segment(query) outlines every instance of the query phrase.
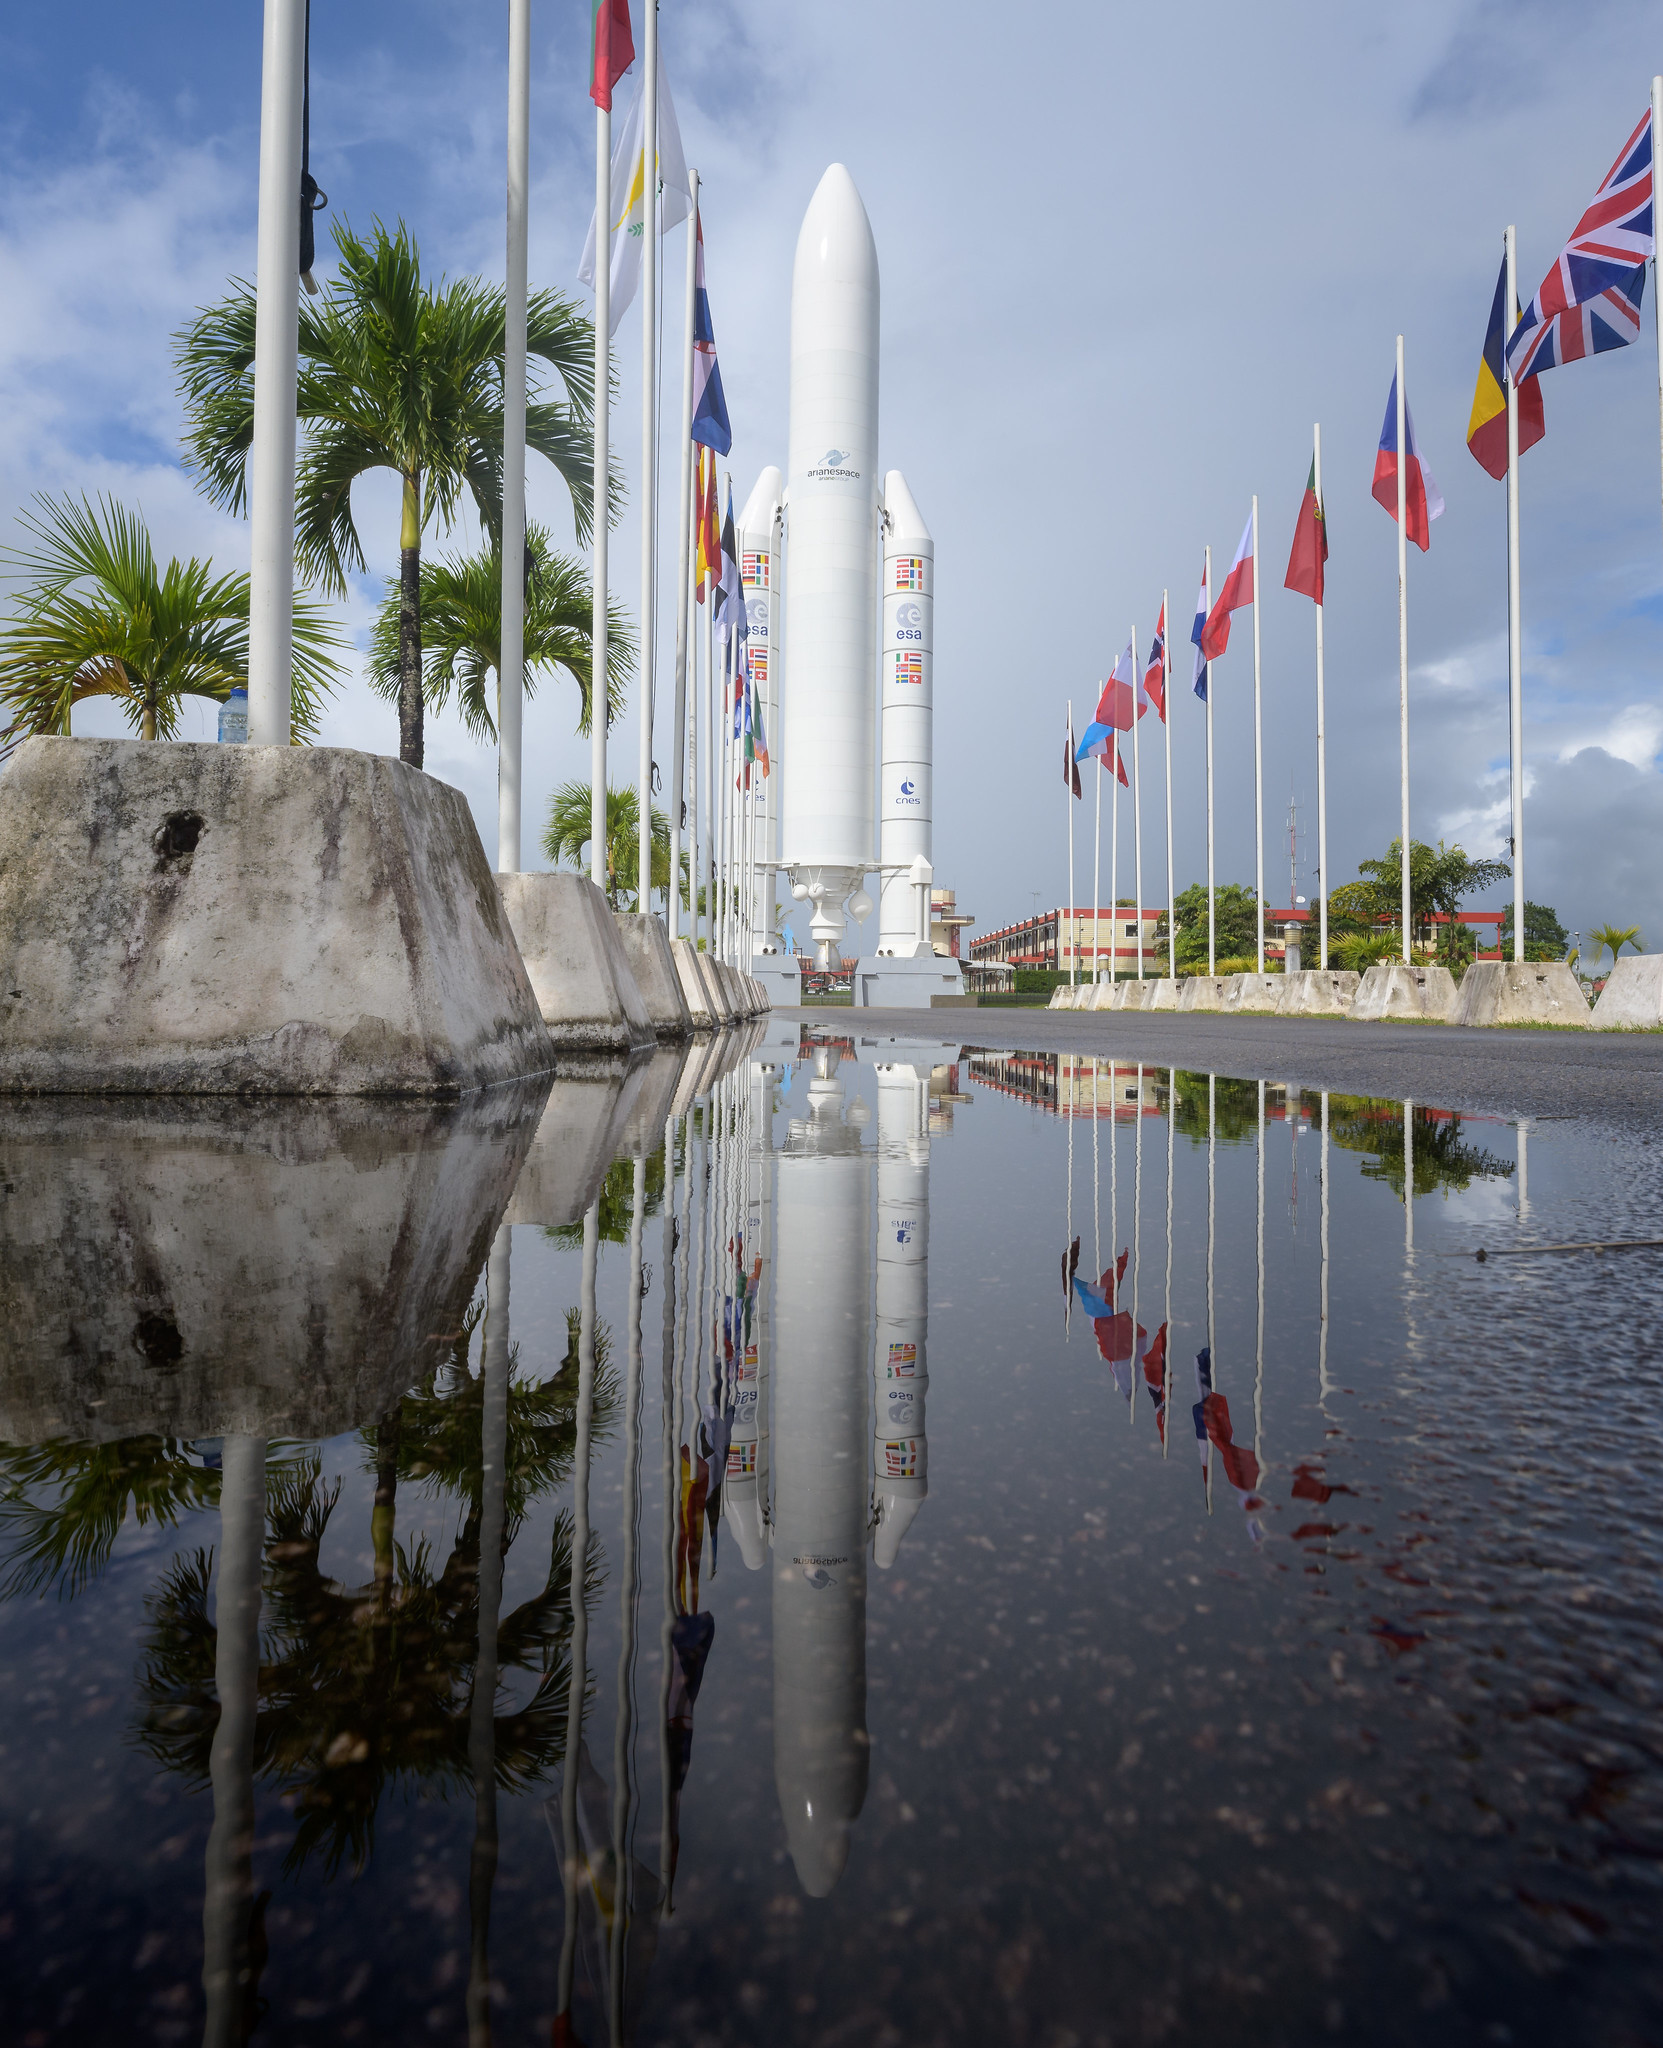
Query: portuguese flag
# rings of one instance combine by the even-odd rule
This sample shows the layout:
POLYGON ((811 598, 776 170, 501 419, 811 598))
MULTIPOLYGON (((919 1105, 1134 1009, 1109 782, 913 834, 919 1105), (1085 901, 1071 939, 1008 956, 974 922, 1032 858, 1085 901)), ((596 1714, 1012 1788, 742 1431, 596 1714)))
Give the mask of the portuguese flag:
MULTIPOLYGON (((1507 337, 1504 327, 1506 307, 1506 265, 1504 259, 1497 283, 1476 385, 1467 438, 1468 449, 1488 474, 1499 481, 1506 478, 1508 457, 1507 409, 1502 357, 1507 337)), ((1532 375, 1518 385, 1519 450, 1521 455, 1545 436, 1545 421, 1539 380, 1532 375)), ((1519 315, 1515 302, 1514 323, 1519 315)))
POLYGON ((628 0, 592 0, 591 84, 590 96, 598 107, 611 111, 613 88, 635 58, 628 0))
POLYGON ((1294 535, 1284 587, 1310 597, 1319 607, 1324 601, 1324 567, 1328 554, 1325 513, 1317 494, 1314 456, 1294 535))

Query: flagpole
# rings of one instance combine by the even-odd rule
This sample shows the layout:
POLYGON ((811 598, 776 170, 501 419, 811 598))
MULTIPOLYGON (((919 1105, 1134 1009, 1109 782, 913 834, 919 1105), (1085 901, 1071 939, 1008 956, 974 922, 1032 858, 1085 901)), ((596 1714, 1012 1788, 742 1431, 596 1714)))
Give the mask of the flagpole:
MULTIPOLYGON (((1518 963, 1525 959, 1523 848, 1522 662, 1518 478, 1519 446, 1518 393, 1510 365, 1505 365, 1508 451, 1507 486, 1508 620, 1510 747, 1510 804, 1514 923, 1513 959, 1518 963)), ((1508 329, 1516 303, 1516 236, 1511 224, 1504 233, 1506 307, 1503 318, 1503 333, 1508 329)))
POLYGON ((1110 976, 1111 987, 1115 984, 1117 971, 1117 948, 1115 929, 1118 911, 1118 795, 1121 758, 1119 752, 1119 727, 1112 729, 1111 743, 1113 750, 1110 778, 1111 794, 1111 921, 1110 976))
POLYGON ((1134 628, 1132 637, 1134 686, 1133 746, 1134 864, 1136 912, 1137 979, 1141 983, 1144 978, 1142 923, 1143 919, 1143 893, 1141 855, 1141 789, 1139 731, 1141 720, 1142 675, 1139 669, 1134 628))
MULTIPOLYGON (((1068 898, 1067 917, 1069 924, 1073 924, 1074 870, 1073 798, 1072 785, 1074 750, 1074 737, 1072 723, 1072 702, 1070 697, 1068 704, 1067 750, 1069 758, 1069 769, 1065 777, 1065 805, 1068 821, 1068 898)), ((1070 949, 1070 987, 1074 988, 1076 981, 1077 945, 1070 949)), ((1062 933, 1059 927, 1059 947, 1062 942, 1062 933)))
POLYGON ((651 873, 651 809, 652 733, 656 631, 655 557, 657 460, 657 247, 659 203, 657 0, 647 0, 644 9, 642 159, 643 202, 642 331, 643 404, 640 497, 642 544, 642 568, 638 679, 638 911, 644 915, 649 909, 651 873))
POLYGON ((499 800, 498 870, 510 874, 520 870, 522 829, 522 734, 524 646, 525 458, 528 258, 529 100, 529 0, 509 0, 505 310, 503 502, 501 537, 501 628, 498 671, 499 800))
MULTIPOLYGON (((1328 944, 1328 864, 1327 847, 1324 649, 1324 608, 1320 600, 1315 607, 1318 815, 1319 949, 1318 967, 1326 969, 1328 944)), ((1325 517, 1322 493, 1320 422, 1314 425, 1314 482, 1319 520, 1325 517)))
POLYGON ((1408 738, 1409 734, 1406 583, 1407 560, 1406 507, 1407 450, 1403 336, 1396 337, 1395 410, 1399 652, 1400 679, 1401 877, 1401 911, 1403 956, 1406 963, 1411 962, 1409 800, 1408 738))
MULTIPOLYGON (((688 916, 691 939, 697 952, 700 920, 699 895, 702 879, 702 855, 700 769, 701 758, 698 740, 699 679, 697 617, 693 610, 693 588, 696 578, 696 539, 690 530, 682 554, 682 606, 687 614, 684 680, 690 684, 683 709, 687 742, 686 783, 689 814, 688 916)), ((696 469, 688 493, 688 526, 697 525, 694 498, 697 484, 696 469)))
MULTIPOLYGON (((1659 165, 1663 157, 1663 74, 1653 77, 1651 93, 1652 121, 1653 211, 1654 237, 1657 231, 1660 190, 1663 186, 1659 165)), ((1658 301, 1658 289, 1663 280, 1663 266, 1654 252, 1654 316, 1656 329, 1659 394, 1660 460, 1663 460, 1663 308, 1658 301)), ((1516 914, 1516 930, 1522 924, 1522 914, 1516 914)))
POLYGON ((1101 910, 1100 877, 1101 796, 1103 778, 1101 757, 1097 757, 1099 762, 1098 773, 1094 776, 1095 792, 1094 821, 1094 864, 1093 961, 1092 980, 1095 986, 1101 979, 1100 941, 1099 937, 1101 910))
POLYGON ((596 105, 596 224, 593 507, 591 742, 591 881, 604 892, 606 887, 608 572, 608 506, 610 383, 610 272, 612 255, 610 173, 611 107, 596 105))
POLYGON ((1176 981, 1175 940, 1175 921, 1171 757, 1171 691, 1172 665, 1170 660, 1172 623, 1169 613, 1169 591, 1163 590, 1162 606, 1163 634, 1163 680, 1165 759, 1165 816, 1168 892, 1169 958, 1169 978, 1176 981))
MULTIPOLYGON (((1204 673, 1207 684, 1206 711, 1207 861, 1208 927, 1208 977, 1216 975, 1216 917, 1215 894, 1213 775, 1214 758, 1213 705, 1210 672, 1203 647, 1204 673)), ((1204 549, 1204 586, 1206 597, 1206 614, 1211 615, 1211 554, 1209 546, 1204 549)))
POLYGON ((1254 732, 1257 914, 1256 973, 1264 973, 1264 874, 1260 628, 1261 599, 1258 530, 1258 499, 1254 494, 1251 506, 1252 545, 1254 576, 1253 629, 1254 678, 1254 732))
POLYGON ((689 580, 687 569, 692 522, 693 443, 691 437, 695 272, 698 219, 699 172, 692 168, 689 173, 690 202, 685 273, 685 333, 682 384, 676 633, 674 679, 674 737, 669 796, 671 884, 668 907, 668 933, 673 940, 680 935, 680 864, 687 771, 686 753, 689 580))
MULTIPOLYGON (((704 686, 701 706, 705 746, 704 830, 703 845, 706 941, 707 951, 714 957, 717 950, 716 900, 716 869, 718 834, 719 757, 714 716, 715 677, 713 614, 714 580, 706 586, 704 606, 704 686)), ((712 455, 711 472, 714 477, 714 459, 712 455)))

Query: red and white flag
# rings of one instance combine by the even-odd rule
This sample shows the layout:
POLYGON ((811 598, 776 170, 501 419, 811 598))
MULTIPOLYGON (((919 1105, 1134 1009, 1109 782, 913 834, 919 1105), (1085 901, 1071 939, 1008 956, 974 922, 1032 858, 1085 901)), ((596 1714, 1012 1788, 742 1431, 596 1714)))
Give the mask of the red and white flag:
POLYGON ((1216 660, 1226 652, 1230 634, 1230 614, 1255 603, 1256 585, 1253 546, 1253 523, 1251 512, 1230 570, 1208 617, 1202 640, 1202 654, 1207 661, 1216 660))

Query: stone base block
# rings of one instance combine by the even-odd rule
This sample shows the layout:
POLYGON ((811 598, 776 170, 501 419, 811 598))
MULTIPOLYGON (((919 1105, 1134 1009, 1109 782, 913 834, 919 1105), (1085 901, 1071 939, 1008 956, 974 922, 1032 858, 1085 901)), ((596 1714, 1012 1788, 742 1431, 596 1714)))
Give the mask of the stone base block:
POLYGON ((1448 1021, 1455 1007, 1457 989, 1449 969, 1435 965, 1413 965, 1400 961, 1383 961, 1370 966, 1363 974, 1349 1016, 1356 1021, 1383 1021, 1396 1018, 1448 1021))
POLYGON ((1594 1005, 1591 1023, 1597 1028, 1653 1028, 1663 1025, 1663 954, 1641 955, 1619 958, 1594 1005))
POLYGON ((1094 1012, 1112 1010, 1115 1006, 1116 987, 1112 980, 1085 984, 1086 995, 1078 1007, 1094 1012))
POLYGON ((1184 1013, 1209 1012, 1221 1011, 1225 1005, 1226 977, 1192 975, 1183 979, 1177 1008, 1184 1013))
POLYGON ((1334 970, 1303 970, 1282 976, 1284 984, 1278 1014, 1286 1016, 1316 1014, 1348 1014, 1353 1006, 1361 978, 1357 972, 1334 970))
POLYGON ((712 1017, 714 1028, 719 1029, 735 1021, 732 1008, 725 985, 719 971, 720 964, 708 951, 696 954, 696 965, 705 990, 706 1005, 712 1017))
POLYGON ((550 1038, 559 1050, 626 1052, 656 1042, 653 1022, 634 977, 616 924, 602 892, 589 878, 569 871, 500 874, 495 878, 550 1038))
POLYGON ((553 1052, 466 803, 459 792, 395 761, 349 750, 38 738, 19 746, 0 783, 0 1092, 450 1096, 549 1067, 553 1052))
POLYGON ((1119 985, 1119 999, 1115 1007, 1129 1011, 1142 1012, 1150 1009, 1158 983, 1152 978, 1127 980, 1119 985))
POLYGON ((852 979, 853 1004, 858 1008, 931 1008, 936 996, 956 996, 965 994, 959 961, 929 953, 914 957, 879 955, 863 957, 858 961, 852 979))
POLYGON ((1148 1011, 1174 1011, 1179 1008, 1184 981, 1164 977, 1151 983, 1146 984, 1152 991, 1144 1006, 1148 1011))
POLYGON ((1575 974, 1565 962, 1502 962, 1472 962, 1465 971, 1449 1021, 1458 1024, 1480 1026, 1528 1022, 1550 1024, 1571 1028, 1587 1028, 1591 1022, 1588 1004, 1575 974))
POLYGON ((700 965, 701 958, 690 939, 679 938, 672 943, 672 954, 681 990, 689 1012, 693 1030, 702 1032, 715 1029, 720 1020, 718 1014, 712 1009, 709 992, 700 965))
POLYGON ((688 1036, 693 1028, 690 1012, 683 996, 664 924, 653 914, 616 913, 615 921, 625 954, 657 1038, 677 1040, 688 1036))
POLYGON ((649 1061, 619 1061, 610 1075, 556 1079, 534 1133, 504 1220, 510 1224, 554 1228, 577 1224, 597 1197, 611 1163, 625 1148, 628 1123, 642 1092, 649 1061))
POLYGON ((754 956, 750 967, 769 1008, 793 1008, 802 1006, 802 981, 800 958, 794 954, 775 953, 754 956))
POLYGON ((1253 972, 1245 972, 1227 977, 1222 1005, 1227 1012, 1235 1014, 1274 1014, 1279 1008, 1284 995, 1285 975, 1253 972))

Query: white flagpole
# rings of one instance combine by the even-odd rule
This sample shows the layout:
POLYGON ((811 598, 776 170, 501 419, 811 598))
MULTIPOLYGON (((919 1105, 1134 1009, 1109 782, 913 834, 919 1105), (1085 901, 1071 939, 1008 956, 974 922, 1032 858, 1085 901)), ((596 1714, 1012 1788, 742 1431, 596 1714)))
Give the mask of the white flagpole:
POLYGON ((1140 983, 1144 979, 1143 942, 1143 889, 1141 855, 1141 789, 1139 735, 1141 720, 1142 674, 1139 670, 1134 627, 1132 639, 1134 682, 1133 753, 1134 865, 1136 912, 1137 979, 1140 983))
POLYGON ((668 909, 668 934, 673 940, 680 935, 680 875, 683 809, 688 797, 690 775, 685 753, 689 640, 689 549, 692 527, 693 448, 691 434, 695 267, 698 217, 699 173, 694 169, 689 171, 690 211, 688 218, 685 276, 685 325, 680 452, 680 506, 678 528, 673 754, 669 794, 671 888, 668 909))
POLYGON ((656 635, 657 398, 658 394, 657 299, 659 198, 657 0, 648 0, 644 10, 642 168, 643 184, 642 321, 643 404, 640 503, 642 530, 642 590, 639 629, 638 708, 638 912, 648 914, 651 888, 652 737, 656 635))
POLYGON ((1260 632, 1261 588, 1258 531, 1258 500, 1255 494, 1252 499, 1251 516, 1255 592, 1253 608, 1254 700, 1254 731, 1257 917, 1256 973, 1264 973, 1264 869, 1260 632))
POLYGON ((608 554, 608 479, 609 475, 611 203, 610 188, 610 108, 596 106, 596 225, 593 508, 591 749, 591 879, 602 891, 606 889, 608 554))
MULTIPOLYGON (((690 834, 688 886, 688 911, 690 932, 696 952, 700 926, 699 895, 702 879, 701 785, 700 778, 702 759, 698 739, 699 678, 697 616, 693 610, 692 592, 696 574, 695 540, 690 531, 682 555, 683 604, 688 614, 685 680, 690 684, 684 711, 687 740, 686 779, 690 834)), ((689 523, 697 523, 693 502, 697 473, 687 492, 689 523)))
MULTIPOLYGON (((1653 217, 1655 237, 1658 231, 1660 193, 1663 191, 1663 118, 1663 75, 1657 75, 1652 82, 1653 217)), ((1660 456, 1663 456, 1663 308, 1658 301, 1658 288, 1663 279, 1663 265, 1654 252, 1654 312, 1658 357, 1660 456)))
MULTIPOLYGON (((1505 370, 1508 440, 1507 499, 1509 694, 1510 729, 1510 808, 1514 922, 1513 958, 1517 963, 1525 959, 1522 719, 1522 661, 1518 483, 1519 433, 1517 390, 1509 365, 1505 370)), ((1504 234, 1506 304, 1503 321, 1503 334, 1510 332, 1516 304, 1516 242, 1514 226, 1508 225, 1504 234)))
MULTIPOLYGON (((1216 975, 1216 938, 1213 783, 1214 755, 1213 704, 1210 665, 1206 663, 1203 649, 1204 675, 1207 683, 1206 714, 1207 862, 1208 930, 1208 975, 1216 975)), ((1211 616, 1211 555, 1209 546, 1204 549, 1204 574, 1205 612, 1211 616)))
MULTIPOLYGON (((1316 670, 1319 908, 1319 968, 1326 968, 1328 944, 1328 866, 1326 824, 1326 783, 1324 661, 1324 609, 1320 601, 1316 606, 1316 670)), ((1320 422, 1314 426, 1314 481, 1319 515, 1324 516, 1322 491, 1320 422)))
POLYGON ((1396 337, 1395 408, 1399 647, 1400 666, 1401 904, 1403 958, 1407 964, 1412 960, 1410 915, 1411 905, 1410 874, 1408 739, 1409 735, 1406 582, 1406 484, 1407 464, 1403 337, 1396 337))
POLYGON ((1118 917, 1118 797, 1120 766, 1121 761, 1119 731, 1118 727, 1112 729, 1113 756, 1110 772, 1111 798, 1111 917, 1110 978, 1111 986, 1115 983, 1118 967, 1118 949, 1115 934, 1118 917))
POLYGON ((1097 772, 1094 776, 1095 790, 1094 831, 1093 943, 1092 952, 1093 965, 1091 978, 1094 984, 1101 981, 1100 922, 1101 918, 1100 863, 1102 762, 1099 758, 1097 772))
MULTIPOLYGON (((1068 821, 1068 903, 1066 918, 1069 925, 1073 925, 1074 871, 1073 794, 1072 790, 1074 746, 1074 732, 1072 724, 1072 699, 1068 703, 1067 749, 1069 760, 1068 772, 1065 776, 1065 805, 1068 821)), ((1071 989, 1076 983, 1077 946, 1071 949, 1069 971, 1071 989)), ((1062 921, 1059 920, 1059 948, 1062 944, 1062 921)))
POLYGON ((503 507, 501 537, 501 625, 498 680, 499 788, 498 871, 513 873, 521 869, 522 743, 524 617, 526 364, 528 268, 529 90, 529 0, 509 0, 504 388, 503 507))
POLYGON ((717 948, 716 903, 716 869, 719 825, 719 751, 714 709, 715 693, 715 665, 713 616, 714 581, 706 587, 704 606, 704 684, 702 710, 706 764, 705 770, 703 843, 706 940, 707 949, 714 958, 717 948))
POLYGON ((1169 609, 1169 592, 1163 589, 1162 614, 1165 630, 1163 649, 1163 680, 1165 759, 1165 813, 1168 891, 1169 957, 1169 978, 1176 980, 1175 943, 1175 912, 1171 759, 1171 689, 1172 673, 1171 650, 1172 622, 1169 609))

